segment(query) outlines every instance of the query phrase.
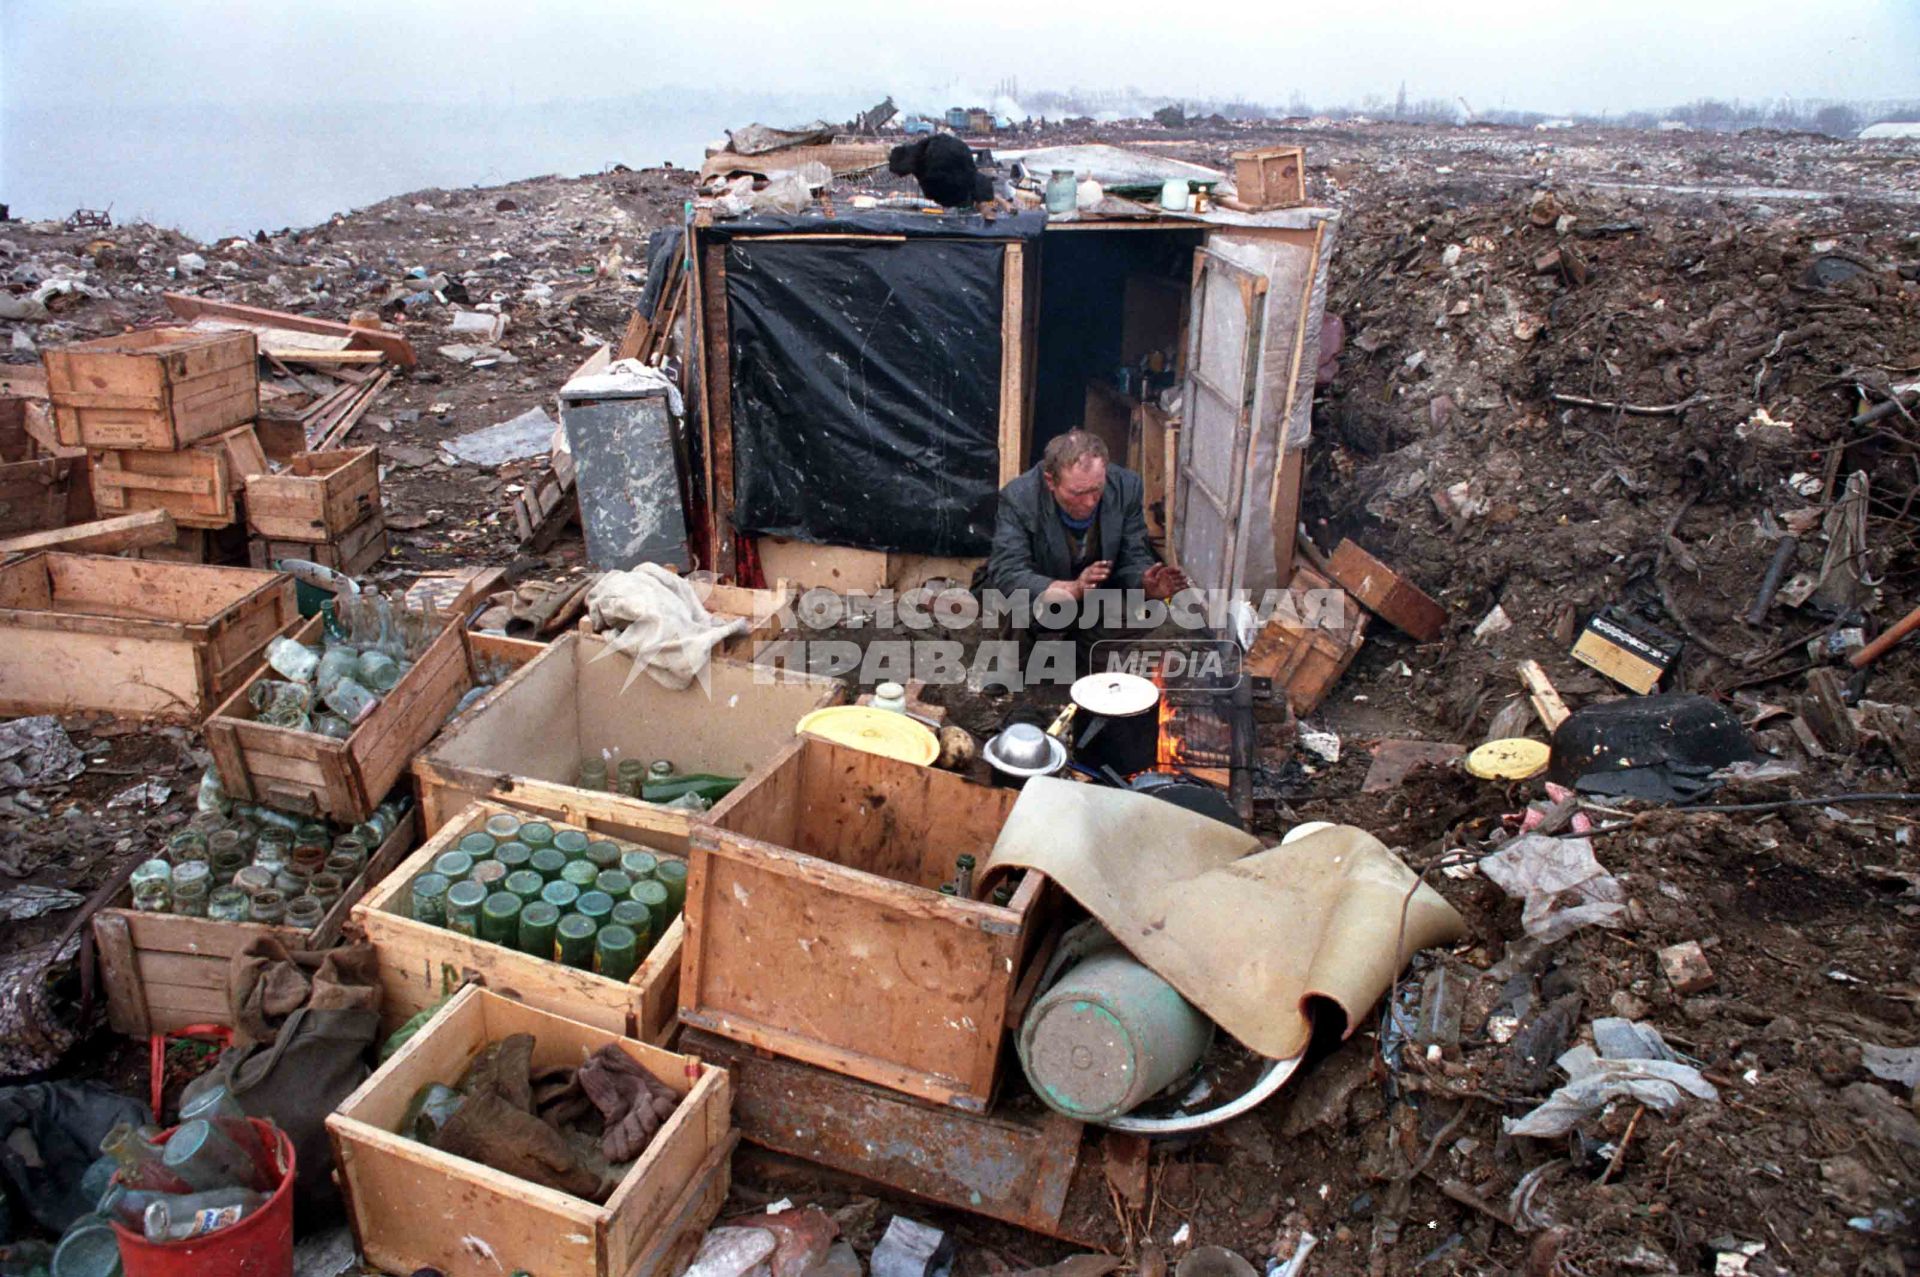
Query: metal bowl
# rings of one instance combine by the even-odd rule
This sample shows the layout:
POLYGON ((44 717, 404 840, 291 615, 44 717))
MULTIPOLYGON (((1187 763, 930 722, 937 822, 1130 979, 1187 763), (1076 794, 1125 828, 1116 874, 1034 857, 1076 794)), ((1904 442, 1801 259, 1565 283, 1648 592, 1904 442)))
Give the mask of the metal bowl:
POLYGON ((1017 723, 1006 728, 986 746, 985 755, 990 764, 1001 771, 1022 776, 1042 775, 1057 770, 1065 761, 1065 746, 1033 724, 1017 723))

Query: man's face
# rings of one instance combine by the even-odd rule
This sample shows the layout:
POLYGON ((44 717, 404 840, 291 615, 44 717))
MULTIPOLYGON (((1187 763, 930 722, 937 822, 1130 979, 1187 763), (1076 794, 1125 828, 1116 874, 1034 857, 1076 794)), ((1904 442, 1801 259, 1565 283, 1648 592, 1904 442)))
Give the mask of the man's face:
POLYGON ((1103 460, 1091 457, 1083 459, 1062 473, 1058 479, 1042 472, 1049 491, 1057 505, 1072 519, 1081 520, 1090 517, 1097 509, 1104 487, 1106 464, 1103 460))

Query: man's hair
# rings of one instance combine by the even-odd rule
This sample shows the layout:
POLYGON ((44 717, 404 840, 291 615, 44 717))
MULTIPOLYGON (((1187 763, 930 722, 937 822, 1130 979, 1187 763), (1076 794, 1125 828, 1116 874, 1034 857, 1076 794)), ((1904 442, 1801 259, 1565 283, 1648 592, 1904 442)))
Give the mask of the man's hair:
POLYGON ((1082 429, 1073 429, 1052 439, 1045 448, 1042 461, 1043 473, 1056 481, 1063 475, 1086 460, 1093 459, 1106 463, 1111 459, 1106 444, 1097 436, 1082 429))

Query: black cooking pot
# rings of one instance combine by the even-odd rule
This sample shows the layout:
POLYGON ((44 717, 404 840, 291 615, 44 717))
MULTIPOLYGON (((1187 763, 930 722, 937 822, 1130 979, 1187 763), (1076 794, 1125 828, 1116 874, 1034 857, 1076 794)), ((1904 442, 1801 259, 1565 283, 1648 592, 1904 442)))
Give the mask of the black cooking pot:
POLYGON ((1179 773, 1151 771, 1132 778, 1130 787, 1136 792, 1146 794, 1244 831, 1245 827, 1227 794, 1213 786, 1179 773))
POLYGON ((1074 683, 1070 694, 1078 710, 1074 752, 1075 761, 1099 774, 1108 769, 1123 779, 1154 767, 1158 761, 1160 688, 1146 678, 1120 671, 1085 676, 1074 683))

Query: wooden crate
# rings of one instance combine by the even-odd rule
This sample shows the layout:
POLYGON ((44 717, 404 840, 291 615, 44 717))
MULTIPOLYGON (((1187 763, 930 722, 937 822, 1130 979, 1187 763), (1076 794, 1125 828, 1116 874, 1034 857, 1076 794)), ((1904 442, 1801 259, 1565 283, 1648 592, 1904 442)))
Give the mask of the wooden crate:
MULTIPOLYGON (((610 1032, 650 1042, 661 1042, 674 1031, 685 926, 682 918, 673 921, 628 982, 622 982, 413 919, 410 915, 410 884, 466 834, 480 829, 489 816, 502 812, 525 818, 530 814, 494 803, 475 803, 445 825, 352 911, 355 924, 377 948, 384 995, 381 1019, 390 1031, 457 988, 468 972, 480 975, 486 987, 610 1032)), ((556 829, 577 828, 556 822, 556 829)))
MULTIPOLYGON (((286 811, 322 816, 347 824, 365 819, 405 772, 410 759, 439 729, 472 682, 464 643, 458 627, 448 626, 381 702, 345 740, 259 723, 247 696, 252 685, 269 674, 264 669, 242 683, 204 725, 206 742, 227 792, 238 800, 260 802, 286 811)), ((309 619, 295 635, 301 642, 318 645, 323 625, 319 616, 309 619)), ((438 827, 430 820, 422 827, 425 834, 438 827)))
POLYGON ((0 537, 11 537, 89 521, 94 511, 87 458, 36 458, 0 464, 0 537))
POLYGON ((1294 714, 1305 714, 1317 707, 1352 662, 1364 640, 1367 617, 1360 607, 1325 577, 1305 566, 1297 567, 1289 586, 1290 606, 1281 607, 1260 631, 1244 662, 1246 674, 1269 681, 1277 691, 1283 688, 1294 714))
POLYGON ((730 1079, 723 1070, 474 987, 463 991, 326 1120, 357 1246, 370 1265, 397 1274, 430 1267, 450 1277, 500 1277, 517 1270, 552 1277, 671 1277, 670 1258, 684 1251, 684 1237, 713 1219, 725 1191, 714 1192, 714 1175, 732 1148, 730 1079), (397 1134, 414 1095, 428 1083, 455 1084, 483 1047, 516 1033, 532 1034, 534 1069, 572 1066, 612 1042, 684 1098, 604 1206, 536 1185, 397 1134), (710 1210, 703 1219, 688 1218, 687 1204, 710 1210))
POLYGON ((183 527, 224 528, 237 520, 237 497, 248 476, 266 472, 267 462, 253 429, 249 424, 178 452, 104 451, 94 456, 91 474, 95 505, 103 517, 163 508, 183 527))
POLYGON ((248 545, 249 560, 255 567, 266 567, 285 559, 297 559, 315 562, 350 576, 362 575, 389 552, 389 539, 382 512, 377 509, 369 516, 335 540, 314 542, 252 537, 248 545))
POLYGON ((405 858, 418 830, 417 812, 409 811, 311 933, 288 927, 138 911, 131 907, 131 888, 125 888, 91 919, 106 991, 109 1025, 117 1032, 138 1037, 170 1032, 195 1024, 232 1025, 227 989, 230 959, 259 936, 276 936, 291 948, 323 949, 334 944, 357 901, 405 858))
POLYGON ((381 509, 378 447, 363 447, 294 454, 283 471, 250 476, 245 483, 247 525, 251 531, 262 538, 310 541, 334 541, 381 509))
POLYGON ((102 711, 118 715, 198 722, 253 671, 268 640, 298 622, 294 585, 289 577, 245 569, 149 562, 111 557, 46 552, 0 566, 0 715, 102 711))
POLYGON ((69 447, 171 451, 252 421, 258 414, 257 343, 251 331, 209 332, 158 327, 43 352, 56 435, 60 443, 69 447))
POLYGON ((1299 147, 1273 147, 1234 153, 1236 201, 1249 209, 1260 210, 1296 207, 1306 202, 1304 179, 1304 149, 1299 147))
POLYGON ((1008 907, 940 894, 963 852, 984 864, 1018 794, 803 735, 697 823, 693 833, 680 1016, 683 1023, 932 1101, 983 1112, 992 1099, 1021 976, 1038 942, 1046 879, 1028 872, 1008 907))
POLYGON ((1361 604, 1390 624, 1423 643, 1435 643, 1443 634, 1448 617, 1445 608, 1411 581, 1394 571, 1350 539, 1342 539, 1329 559, 1327 575, 1361 604))
POLYGON ((677 855, 686 855, 692 813, 574 784, 585 751, 618 748, 622 757, 667 758, 683 771, 745 776, 764 767, 793 736, 794 726, 807 711, 841 700, 845 689, 834 679, 781 671, 723 658, 710 662, 711 695, 696 684, 682 691, 669 690, 641 672, 623 692, 632 662, 598 637, 576 631, 563 635, 472 707, 416 757, 413 764, 426 830, 433 834, 475 800, 490 799, 677 855))

